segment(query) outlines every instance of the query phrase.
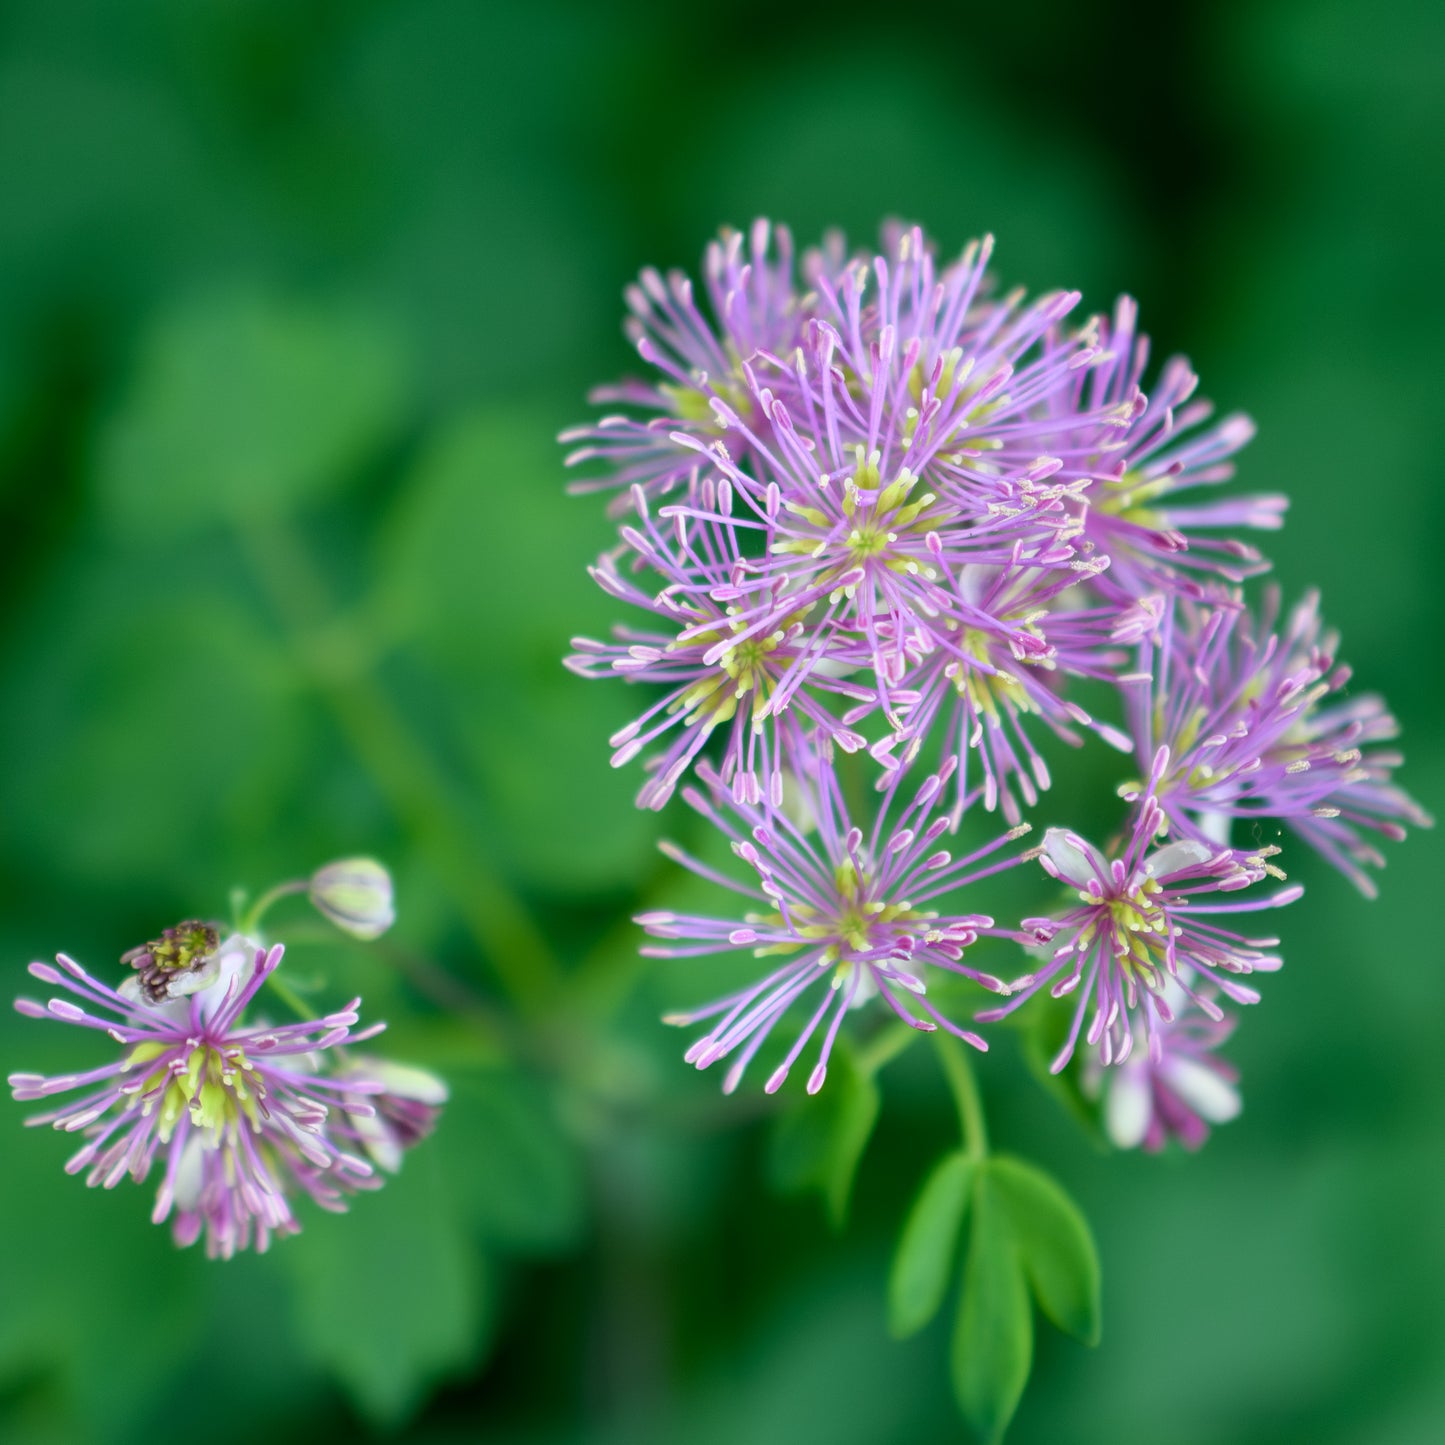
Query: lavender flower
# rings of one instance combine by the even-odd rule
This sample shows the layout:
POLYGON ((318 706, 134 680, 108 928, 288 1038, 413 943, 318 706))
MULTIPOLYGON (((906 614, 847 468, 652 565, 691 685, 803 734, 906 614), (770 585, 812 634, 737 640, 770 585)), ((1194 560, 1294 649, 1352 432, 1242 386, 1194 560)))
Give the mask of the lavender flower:
MULTIPOLYGON (((1110 1139, 1119 1149, 1142 1147, 1148 1152, 1159 1152, 1171 1137, 1191 1151, 1203 1146, 1211 1124, 1226 1123, 1239 1115, 1238 1071, 1215 1052, 1232 1034, 1236 1021, 1231 1015, 1217 1018, 1205 1013, 1188 995, 1179 979, 1169 978, 1165 982, 1164 1001, 1171 1018, 1157 1024, 1158 1060, 1147 1050, 1136 1051, 1114 1068, 1106 1068, 1091 1054, 1083 1075, 1084 1092, 1103 1097, 1103 1122, 1110 1139)), ((1214 993, 1206 983, 1196 987, 1205 997, 1214 993)), ((1187 970, 1180 977, 1192 981, 1187 970)))
POLYGON ((1077 746, 1081 740, 1069 724, 1087 727, 1121 752, 1132 751, 1133 741, 1118 729, 1095 718, 1061 691, 1066 678, 1080 676, 1112 680, 1125 654, 1103 647, 1116 618, 1110 609, 1053 610, 1076 574, 1021 567, 971 569, 961 580, 961 589, 976 610, 970 626, 949 628, 944 641, 928 649, 908 679, 909 691, 896 693, 893 701, 905 718, 897 734, 871 751, 887 767, 892 749, 907 738, 912 752, 932 734, 941 716, 948 718, 941 728, 943 756, 959 760, 958 798, 968 791, 968 754, 975 749, 980 759, 985 807, 991 812, 1001 802, 1008 822, 1017 823, 1021 815, 1015 793, 1031 808, 1050 785, 1050 774, 1023 721, 1035 717, 1059 739, 1077 746))
POLYGON ((1268 567, 1256 549, 1234 538, 1211 538, 1211 530, 1241 528, 1278 530, 1289 500, 1278 494, 1243 496, 1180 506, 1179 495, 1227 481, 1234 473, 1232 456, 1252 439, 1256 427, 1246 415, 1234 413, 1204 430, 1214 411, 1210 402, 1193 398, 1199 381, 1184 357, 1170 359, 1148 398, 1139 390, 1149 351, 1148 338, 1137 332, 1137 305, 1127 296, 1119 298, 1112 323, 1097 319, 1099 360, 1077 379, 1077 393, 1063 406, 1088 418, 1102 410, 1112 421, 1107 427, 1090 421, 1082 430, 1080 446, 1063 449, 1067 476, 1077 469, 1089 477, 1083 520, 1084 543, 1111 559, 1111 569, 1097 578, 1098 587, 1116 599, 1136 599, 1156 590, 1202 596, 1206 588, 1193 574, 1237 582, 1268 567), (1128 424, 1121 428, 1116 419, 1127 408, 1128 424))
POLYGON ((1368 694, 1325 704, 1344 692, 1352 673, 1333 661, 1337 638, 1321 632, 1317 593, 1309 593, 1278 632, 1279 592, 1271 588, 1257 623, 1237 601, 1207 609, 1182 605, 1163 614, 1157 644, 1147 637, 1140 653, 1141 684, 1132 690, 1131 713, 1141 756, 1163 743, 1174 761, 1157 786, 1160 805, 1180 833, 1203 838, 1206 819, 1282 820, 1372 897, 1377 889, 1363 868, 1383 865, 1383 857, 1360 836, 1364 829, 1398 841, 1406 823, 1429 826, 1429 816, 1390 780, 1401 759, 1395 750, 1377 746, 1396 737, 1397 725, 1379 698, 1368 694))
POLYGON ((79 999, 17 1000, 16 1009, 30 1018, 55 1018, 103 1033, 120 1046, 120 1058, 85 1072, 51 1077, 17 1072, 8 1081, 17 1100, 32 1101, 68 1093, 79 1096, 28 1121, 86 1138, 65 1166, 68 1173, 86 1172, 88 1185, 112 1188, 127 1175, 142 1183, 160 1158, 162 1174, 152 1218, 157 1224, 171 1217, 176 1243, 189 1246, 204 1232, 208 1256, 225 1257, 300 1229, 287 1195, 301 1192, 327 1210, 344 1211, 346 1195, 378 1184, 371 1165, 338 1145, 330 1124, 344 1087, 351 1113, 365 1115, 364 1095, 381 1092, 384 1085, 356 1077, 342 1084, 319 1073, 322 1059, 341 1042, 372 1037, 380 1024, 355 1033, 357 1000, 319 1019, 280 1025, 242 1023, 242 1014, 283 959, 282 945, 266 950, 239 934, 221 943, 208 925, 191 922, 126 957, 136 970, 116 990, 97 980, 63 953, 54 965, 31 963, 32 976, 79 999))
POLYGON ((649 267, 625 294, 631 314, 626 329, 643 360, 666 379, 653 382, 634 381, 596 390, 589 399, 598 404, 619 404, 655 414, 649 421, 618 413, 561 434, 563 443, 581 443, 566 459, 569 466, 602 461, 611 473, 573 484, 573 492, 639 487, 647 494, 664 495, 698 481, 698 458, 672 439, 675 431, 710 440, 722 432, 711 405, 723 401, 735 414, 752 415, 753 403, 742 366, 762 353, 787 352, 795 343, 802 316, 793 279, 792 241, 788 230, 759 219, 750 229, 745 259, 743 234, 730 230, 707 248, 704 264, 705 286, 717 328, 699 310, 690 280, 679 271, 665 277, 649 267))
POLYGON ((686 947, 647 947, 648 956, 677 958, 740 950, 788 960, 756 983, 700 1009, 667 1017, 677 1025, 714 1020, 684 1056, 700 1069, 737 1052, 723 1086, 730 1093, 773 1028, 795 1002, 825 982, 820 1002, 765 1087, 769 1093, 779 1088, 814 1033, 826 1023, 824 1038, 806 1088, 813 1094, 823 1086, 829 1056, 845 1014, 877 995, 907 1024, 926 1033, 942 1026, 981 1050, 985 1041, 942 1016, 929 997, 926 968, 968 978, 993 992, 1003 988, 999 980, 964 962, 964 950, 982 934, 996 932, 992 917, 977 913, 941 913, 927 905, 1021 860, 983 863, 1002 846, 1027 831, 1026 824, 959 859, 937 845, 950 819, 930 816, 952 769, 950 765, 928 777, 891 824, 886 820, 899 783, 895 776, 869 834, 851 824, 831 765, 794 759, 794 774, 806 780, 806 809, 817 825, 814 841, 782 809, 768 812, 736 803, 726 810, 715 778, 701 774, 714 787, 711 799, 686 789, 687 802, 730 837, 734 852, 757 876, 753 884, 741 885, 667 844, 663 850, 696 873, 760 904, 740 922, 662 912, 642 914, 637 920, 653 938, 690 940, 686 947))
POLYGON ((1212 978, 1219 991, 1238 1004, 1258 1002, 1257 991, 1237 981, 1238 976, 1279 969, 1279 956, 1261 951, 1276 946, 1278 939, 1248 939, 1201 920, 1201 916, 1257 911, 1290 903, 1304 891, 1296 884, 1267 897, 1233 902, 1204 902, 1217 893, 1230 894, 1263 879, 1267 866, 1261 856, 1244 857, 1199 839, 1185 838, 1154 847, 1168 824, 1155 793, 1170 764, 1168 748, 1160 748, 1122 852, 1111 860, 1077 834, 1053 827, 1046 832, 1040 861, 1046 872, 1078 892, 1079 904, 1060 916, 1026 919, 1022 928, 1039 947, 1061 940, 1043 967, 1013 983, 1010 1003, 977 1015, 981 1023, 999 1019, 1045 988, 1056 999, 1078 992, 1070 1034, 1051 1067, 1058 1073, 1073 1055, 1085 1015, 1092 1011, 1086 1040, 1106 1066, 1127 1061, 1142 1029, 1155 1064, 1162 1058, 1158 1027, 1174 1019, 1166 988, 1171 979, 1211 1019, 1223 1016, 1209 995, 1186 982, 1190 971, 1212 978))
POLYGON ((831 636, 831 626, 808 620, 817 595, 788 593, 788 578, 760 575, 745 557, 729 516, 725 482, 719 489, 709 480, 700 485, 704 502, 721 510, 705 521, 674 513, 667 531, 657 525, 639 488, 633 495, 640 525, 622 527, 623 550, 603 556, 591 573, 607 593, 651 613, 668 631, 617 630, 612 645, 579 636, 565 665, 584 677, 620 675, 633 682, 662 684, 663 697, 610 739, 617 768, 671 733, 671 742, 648 762, 653 774, 638 795, 639 806, 661 808, 716 729, 728 730, 720 772, 740 799, 760 799, 764 780, 773 787, 782 764, 777 727, 792 705, 797 721, 809 723, 845 750, 857 751, 866 739, 837 720, 816 694, 821 691, 871 708, 874 694, 835 675, 867 661, 831 636), (667 584, 653 597, 625 577, 618 564, 630 556, 635 570, 667 584), (816 667, 821 657, 830 660, 832 672, 816 667))

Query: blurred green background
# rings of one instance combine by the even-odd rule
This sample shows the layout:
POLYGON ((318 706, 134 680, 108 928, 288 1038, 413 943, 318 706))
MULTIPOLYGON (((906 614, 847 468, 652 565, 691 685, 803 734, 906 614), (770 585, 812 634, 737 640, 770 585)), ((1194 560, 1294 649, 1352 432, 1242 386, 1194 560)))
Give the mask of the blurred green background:
MULTIPOLYGON (((609 536, 596 502, 565 499, 556 431, 587 416, 585 389, 634 365, 619 329, 621 287, 644 262, 693 266, 717 226, 772 214, 807 244, 831 223, 867 243, 885 214, 920 219, 947 252, 992 229, 1004 284, 1080 285, 1091 309, 1131 290, 1160 355, 1188 348, 1212 397, 1259 419, 1243 479, 1295 499, 1273 553, 1288 591, 1319 583, 1360 685, 1386 692, 1405 727, 1407 786, 1437 813, 1445 793, 1438 437, 1445 179, 1445 9, 1434 3, 1016 4, 800 7, 557 3, 4 0, 0 24, 0 960, 15 992, 26 961, 64 948, 100 970, 158 928, 341 854, 370 850, 395 866, 402 922, 375 950, 295 945, 293 971, 393 1021, 392 1051, 446 1071, 457 1096, 438 1133, 386 1190, 259 1257, 214 1266, 148 1224, 151 1189, 96 1194, 60 1173, 66 1146, 7 1100, 0 1188, 0 1437, 7 1445, 345 1439, 386 1431, 411 1442, 860 1444, 962 1438, 947 1379, 945 1322, 901 1346, 884 1333, 885 1266, 907 1200, 951 1129, 951 1105, 923 1048, 892 1065, 846 1233, 832 1233, 817 1202, 769 1187, 769 1104, 755 1088, 724 1104, 656 1016, 708 990, 683 964, 639 965, 629 913, 685 891, 651 846, 662 825, 630 808, 637 777, 607 768, 605 741, 635 698, 562 672, 567 636, 604 629, 611 612, 582 571, 609 536)), ((1445 1149, 1437 834, 1393 851, 1375 905, 1298 854, 1287 861, 1312 895, 1282 920, 1287 964, 1235 1035, 1247 1110, 1197 1157, 1104 1157, 1031 1082, 1006 1039, 981 1071, 996 1141, 1058 1173, 1088 1209, 1104 1256, 1105 1339, 1092 1353, 1046 1330, 1011 1441, 1429 1443, 1445 1439, 1445 1149)), ((79 1067, 93 1041, 9 1015, 0 1025, 6 1070, 79 1067)), ((1110 764, 1089 750, 1039 814, 1081 821, 1110 764)))

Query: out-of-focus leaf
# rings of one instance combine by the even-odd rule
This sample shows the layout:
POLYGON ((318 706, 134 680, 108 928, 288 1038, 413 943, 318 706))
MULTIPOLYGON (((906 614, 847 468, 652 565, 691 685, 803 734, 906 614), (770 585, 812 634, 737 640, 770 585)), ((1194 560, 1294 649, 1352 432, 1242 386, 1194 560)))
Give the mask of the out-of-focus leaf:
POLYGON ((1051 1071, 1051 1065, 1066 1037, 1070 1022, 1068 1010, 1042 1007, 1036 1010, 1025 1007, 1018 1023, 1023 1055, 1033 1077, 1083 1129, 1091 1142, 1100 1152, 1107 1152, 1111 1146, 1100 1125, 1097 1106, 1081 1089, 1081 1070, 1073 1064, 1056 1074, 1051 1071))
POLYGON ((816 1096, 804 1096, 778 1120, 771 1140, 771 1173, 775 1186, 788 1193, 815 1187, 822 1192, 831 1222, 840 1229, 845 1220, 854 1177, 878 1116, 881 1100, 875 1080, 858 1068, 850 1051, 840 1044, 831 1055, 826 1083, 816 1096))
POLYGON ((556 416, 534 407, 478 411, 459 418, 424 450, 383 530, 376 565, 384 610, 411 630, 416 648, 438 674, 440 705, 451 714, 457 746, 469 761, 489 830, 506 840, 500 864, 551 892, 632 886, 651 863, 656 819, 631 805, 643 777, 637 767, 614 773, 607 765, 609 735, 656 699, 652 688, 629 686, 620 679, 586 680, 565 671, 561 663, 576 633, 605 637, 621 611, 587 576, 585 566, 615 535, 594 500, 567 497, 556 416))
POLYGON ((904 1338, 927 1325, 939 1308, 947 1288, 956 1244, 966 1213, 976 1162, 960 1150, 944 1158, 930 1173, 905 1222, 889 1281, 889 1327, 895 1337, 904 1338))
POLYGON ((290 301, 255 293, 205 294, 161 316, 143 342, 131 383, 97 441, 96 482, 107 511, 129 535, 178 537, 225 520, 282 515, 339 486, 398 430, 408 391, 403 345, 376 315, 348 305, 290 301))
POLYGON ((333 1372, 363 1414, 377 1424, 395 1424, 420 1404, 432 1383, 471 1364, 479 1355, 489 1323, 483 1261, 463 1230, 436 1153, 427 1142, 407 1157, 401 1174, 376 1193, 359 1197, 346 1217, 308 1218, 302 1238, 286 1242, 286 1258, 294 1274, 298 1335, 314 1359, 333 1372))
POLYGON ((1090 1345, 1098 1343, 1100 1332, 1100 1267, 1096 1247, 1086 1219, 1068 1194, 1049 1175, 1020 1159, 999 1156, 989 1163, 989 1184, 1005 1208, 1026 1272, 1041 1309, 1055 1325, 1090 1345))
POLYGON ((433 1141, 464 1216, 475 1229, 501 1249, 523 1253, 552 1253, 569 1247, 581 1233, 585 1210, 584 1181, 576 1147, 562 1130, 550 1097, 534 1081, 513 1072, 451 1078, 452 1096, 433 1141))
POLYGON ((986 1169, 978 1173, 973 1197, 973 1221, 964 1269, 959 1313, 952 1342, 951 1367, 956 1398, 966 1419, 985 1442, 1000 1442, 1017 1407, 1031 1369, 1033 1339, 1031 1307, 1024 1271, 1002 1202, 986 1169))
POLYGON ((0 831, 24 837, 26 849, 73 877, 109 881, 193 880, 219 897, 233 878, 225 872, 225 852, 237 835, 275 833, 284 790, 303 774, 308 739, 301 702, 279 673, 256 624, 194 558, 174 569, 175 594, 162 587, 135 592, 124 560, 108 554, 66 572, 46 597, 48 632, 23 640, 18 666, 0 681, 0 748, 13 764, 0 831))

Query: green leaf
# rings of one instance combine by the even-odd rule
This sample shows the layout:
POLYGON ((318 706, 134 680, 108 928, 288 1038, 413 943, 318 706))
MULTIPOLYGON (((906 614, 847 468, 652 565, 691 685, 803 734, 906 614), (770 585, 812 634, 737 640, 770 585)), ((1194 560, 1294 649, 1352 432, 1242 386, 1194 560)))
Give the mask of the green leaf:
POLYGON ((996 1157, 989 1164, 990 1183, 1005 1208, 1030 1283, 1041 1309, 1056 1326, 1086 1343, 1097 1344, 1100 1336, 1100 1267, 1096 1247, 1088 1224, 1078 1207, 1054 1179, 1033 1166, 1016 1158, 996 1157))
POLYGON ((402 347, 384 324, 367 311, 336 305, 304 304, 246 292, 205 295, 166 314, 145 339, 129 389, 99 439, 96 482, 112 517, 130 534, 175 537, 226 520, 280 515, 339 485, 396 433, 404 416, 408 387, 402 347))
POLYGON ((584 1182, 576 1147, 562 1130, 550 1097, 533 1080, 511 1071, 451 1079, 452 1095, 434 1141, 452 1192, 470 1225, 492 1243, 512 1253, 553 1254, 572 1245, 581 1234, 585 1211, 584 1182))
POLYGON ((976 1163, 961 1150, 942 1159, 930 1173, 911 1210, 902 1231, 889 1282, 889 1329, 896 1338, 905 1338, 926 1326, 940 1308, 947 1285, 957 1239, 966 1214, 976 1163))
POLYGON ((463 413, 431 437, 401 487, 379 535, 375 572, 378 611, 405 632, 439 683, 433 704, 471 776, 486 829, 507 843, 495 861, 500 869, 547 894, 633 889, 655 864, 656 819, 632 804, 643 777, 639 768, 610 769, 606 739, 653 700, 618 679, 588 681, 563 669, 562 659, 576 633, 604 639, 627 612, 593 584, 584 567, 607 542, 609 530, 597 509, 563 493, 562 451, 553 440, 563 416, 521 402, 463 413), (548 554, 559 561, 540 586, 536 552, 526 538, 545 539, 548 554), (518 719, 526 718, 526 746, 519 746, 518 719))
POLYGON ((967 1421, 985 1442, 1000 1442, 1018 1404, 1031 1369, 1033 1339, 1031 1310, 1026 1280, 1004 1206, 988 1169, 978 1171, 973 1197, 973 1222, 964 1270, 960 1308, 952 1343, 951 1368, 956 1398, 967 1421))
POLYGON ((283 1251, 296 1283, 297 1332, 311 1357, 334 1373, 361 1413, 379 1425, 395 1425, 421 1403, 428 1386, 441 1377, 457 1373, 479 1356, 487 1327, 481 1261, 461 1227, 447 1191, 437 1155, 428 1143, 407 1157, 401 1174, 377 1193, 359 1196, 345 1217, 308 1216, 303 1234, 283 1251))
POLYGON ((771 1142, 771 1173, 775 1186, 787 1193, 816 1187, 823 1194, 830 1220, 836 1229, 843 1227, 855 1173, 878 1117, 881 1101, 874 1078, 860 1070, 849 1051, 841 1045, 832 1052, 826 1082, 818 1095, 806 1096, 778 1120, 771 1142))
POLYGON ((1093 1146, 1102 1153, 1110 1152, 1111 1146, 1100 1125, 1097 1102, 1085 1095, 1081 1086, 1082 1070, 1073 1064, 1056 1074, 1051 1071, 1051 1065, 1066 1037, 1070 1023, 1069 1011, 1056 1008, 1026 1008, 1020 1011, 1019 1026, 1025 1060, 1034 1078, 1083 1129, 1093 1146))

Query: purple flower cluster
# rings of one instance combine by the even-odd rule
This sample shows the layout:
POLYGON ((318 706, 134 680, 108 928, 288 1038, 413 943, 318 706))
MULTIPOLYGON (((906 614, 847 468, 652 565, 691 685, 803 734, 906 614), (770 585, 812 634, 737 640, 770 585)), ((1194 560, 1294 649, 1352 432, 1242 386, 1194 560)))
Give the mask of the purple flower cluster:
POLYGON ((1257 841, 1289 830, 1366 889, 1380 855, 1366 839, 1430 821, 1394 783, 1393 721, 1377 698, 1351 695, 1310 597, 1281 629, 1273 591, 1253 610, 1244 585, 1269 565, 1246 535, 1280 527, 1283 496, 1219 494, 1254 426, 1241 414, 1215 419, 1186 360, 1171 359, 1153 379, 1133 301, 1077 323, 1078 293, 994 292, 988 239, 941 265, 918 228, 889 229, 880 254, 850 256, 838 237, 796 260, 788 232, 758 221, 747 237, 729 232, 706 253, 704 306, 684 275, 647 272, 629 293, 629 332, 653 377, 596 393, 618 410, 564 436, 593 474, 577 490, 610 489, 618 536, 592 571, 603 590, 644 616, 605 641, 577 638, 567 665, 586 677, 619 676, 648 690, 648 706, 611 740, 614 767, 641 762, 640 805, 660 810, 676 792, 731 842, 746 884, 671 849, 693 871, 754 901, 740 921, 650 912, 639 920, 668 957, 743 950, 777 962, 756 984, 673 1021, 707 1025, 686 1056, 700 1068, 729 1057, 728 1090, 795 1001, 812 1010, 767 1086, 776 1089, 814 1036, 822 1037, 807 1087, 819 1088, 844 1015, 872 997, 917 1029, 948 1028, 983 1048, 980 1034, 945 1017, 928 991, 944 975, 1001 997, 975 1016, 984 1026, 1034 999, 1070 1000, 1062 1069, 1083 1038, 1097 1068, 1134 1080, 1128 1142, 1197 1141, 1230 1111, 1212 1049, 1229 1032, 1222 1006, 1256 1000, 1242 976, 1279 967, 1274 941, 1229 932, 1221 916, 1287 904, 1300 888, 1263 889, 1277 846, 1234 847, 1231 824, 1244 818, 1257 841), (1142 774, 1119 789, 1131 812, 1119 840, 1105 851, 1058 827, 1032 853, 998 853, 1050 785, 1050 738, 1078 745, 1087 731, 1136 760, 1142 774), (1030 857, 1071 893, 1054 913, 1003 929, 980 906, 986 875, 1030 857), (941 844, 973 804, 1001 812, 1012 831, 958 860, 941 844), (1025 945, 1038 966, 1009 982, 964 960, 984 934, 1025 945), (871 821, 849 814, 837 774, 846 753, 882 795, 871 821), (1084 685, 1114 704, 1097 718, 1079 702, 1084 685))
POLYGON ((377 1168, 395 1172, 403 1150, 429 1134, 447 1094, 444 1086, 427 1073, 348 1053, 349 1047, 381 1033, 382 1024, 357 1029, 359 999, 321 1017, 280 1024, 245 1016, 283 960, 283 945, 266 948, 239 932, 223 941, 213 926, 195 921, 179 925, 123 959, 134 971, 113 989, 66 956, 29 966, 32 977, 67 994, 41 1002, 21 997, 16 1010, 31 1018, 60 1020, 104 1034, 119 1054, 89 1071, 51 1076, 16 1072, 7 1079, 17 1101, 64 1100, 28 1120, 84 1140, 64 1168, 110 1190, 128 1176, 138 1183, 161 1171, 152 1221, 170 1221, 176 1243, 188 1246, 204 1235, 207 1255, 224 1258, 300 1230, 291 1200, 304 1195, 324 1209, 342 1213, 351 1194, 380 1186, 377 1168))

